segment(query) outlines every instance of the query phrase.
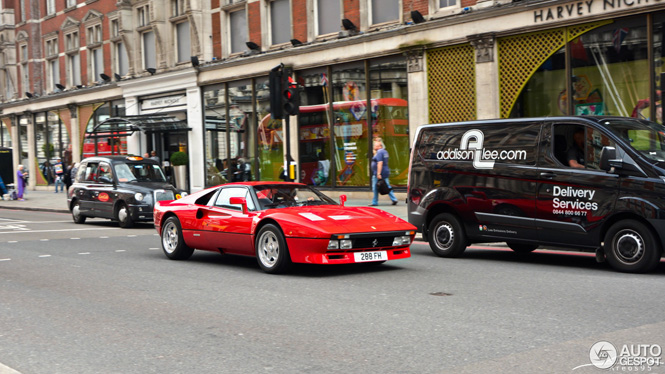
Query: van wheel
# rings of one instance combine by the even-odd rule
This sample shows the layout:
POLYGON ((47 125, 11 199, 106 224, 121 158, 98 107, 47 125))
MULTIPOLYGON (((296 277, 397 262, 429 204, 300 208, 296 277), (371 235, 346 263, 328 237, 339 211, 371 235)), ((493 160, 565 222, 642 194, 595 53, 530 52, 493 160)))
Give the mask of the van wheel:
POLYGON ((635 273, 643 273, 654 269, 660 261, 661 254, 661 250, 651 230, 643 224, 634 220, 625 220, 614 224, 608 231, 605 237, 604 246, 607 262, 614 268, 619 271, 635 273))
POLYGON ((457 257, 461 255, 466 248, 466 236, 462 227, 459 221, 454 215, 448 213, 444 213, 436 216, 430 224, 428 234, 430 247, 435 254, 442 257, 457 257))
POLYGON ((508 247, 510 247, 514 252, 519 253, 529 253, 535 250, 540 246, 532 244, 527 244, 515 243, 507 242, 508 247))
POLYGON ((129 228, 133 227, 134 223, 129 210, 126 204, 122 203, 121 203, 119 207, 118 206, 117 217, 119 224, 119 226, 123 228, 129 228))

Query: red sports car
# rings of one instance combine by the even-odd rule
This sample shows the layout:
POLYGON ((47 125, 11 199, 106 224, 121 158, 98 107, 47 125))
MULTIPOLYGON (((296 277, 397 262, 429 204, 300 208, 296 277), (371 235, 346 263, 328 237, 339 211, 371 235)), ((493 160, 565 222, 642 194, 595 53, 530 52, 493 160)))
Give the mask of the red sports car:
POLYGON ((380 262, 411 257, 409 248, 416 231, 416 227, 393 215, 378 209, 361 207, 344 207, 345 196, 340 197, 341 205, 318 191, 304 184, 283 182, 246 182, 226 184, 200 191, 179 200, 158 202, 154 210, 154 224, 160 235, 163 250, 168 258, 180 260, 189 258, 195 249, 250 256, 256 256, 260 267, 268 273, 284 272, 293 263, 328 264, 340 264, 366 262, 380 262))

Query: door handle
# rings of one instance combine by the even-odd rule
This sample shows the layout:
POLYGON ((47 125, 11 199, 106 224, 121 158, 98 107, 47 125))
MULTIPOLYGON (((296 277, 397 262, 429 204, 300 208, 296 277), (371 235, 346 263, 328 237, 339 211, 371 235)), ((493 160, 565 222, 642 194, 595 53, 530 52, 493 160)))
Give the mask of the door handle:
POLYGON ((540 175, 542 178, 548 179, 552 179, 557 176, 556 175, 556 174, 552 172, 544 172, 540 173, 540 175))

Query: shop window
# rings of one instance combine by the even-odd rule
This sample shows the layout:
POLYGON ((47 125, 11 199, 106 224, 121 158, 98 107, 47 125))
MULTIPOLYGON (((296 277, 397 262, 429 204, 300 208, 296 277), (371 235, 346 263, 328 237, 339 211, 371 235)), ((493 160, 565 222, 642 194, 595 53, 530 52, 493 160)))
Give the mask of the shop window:
POLYGON ((389 152, 390 184, 394 186, 406 186, 408 177, 409 153, 408 88, 408 84, 406 60, 402 57, 390 57, 379 59, 370 60, 369 68, 371 93, 370 114, 370 125, 372 138, 381 138, 385 148, 389 152))
POLYGON ((290 42, 291 37, 290 4, 290 0, 271 0, 269 4, 271 36, 273 45, 278 44, 290 42))
POLYGON ((253 114, 252 102, 253 88, 250 80, 239 81, 228 83, 228 141, 229 149, 228 170, 227 179, 232 182, 253 180, 250 171, 250 166, 248 150, 250 142, 249 133, 250 125, 253 114))
POLYGON ((323 35, 340 32, 341 14, 341 6, 339 0, 316 0, 317 18, 318 25, 317 34, 323 35))
POLYGON ((3 147, 11 148, 12 144, 11 133, 10 133, 8 128, 4 122, 5 121, 0 121, 0 146, 3 147))
POLYGON ((303 88, 300 111, 298 118, 299 159, 298 163, 300 168, 300 182, 318 186, 332 186, 335 165, 331 161, 332 156, 331 149, 330 124, 331 112, 331 99, 327 68, 317 68, 298 72, 298 82, 303 88))
POLYGON ((257 144, 256 151, 250 155, 253 162, 253 172, 258 164, 258 173, 253 173, 258 180, 262 180, 279 181, 279 173, 284 164, 283 155, 284 148, 283 137, 282 120, 275 120, 270 117, 270 85, 268 77, 261 77, 256 79, 255 84, 255 92, 257 105, 253 128, 254 136, 252 140, 252 144, 257 144))
POLYGON ((653 101, 651 98, 642 104, 645 109, 639 110, 643 116, 648 112, 648 117, 663 125, 662 104, 662 95, 665 90, 665 52, 664 48, 665 26, 665 12, 660 12, 655 14, 652 18, 654 20, 653 33, 654 47, 653 45, 655 63, 654 65, 656 82, 656 96, 653 101))
POLYGON ((228 166, 227 146, 226 137, 227 122, 226 119, 226 84, 211 86, 204 88, 205 116, 205 146, 206 168, 206 186, 208 187, 226 183, 229 181, 226 177, 228 166))

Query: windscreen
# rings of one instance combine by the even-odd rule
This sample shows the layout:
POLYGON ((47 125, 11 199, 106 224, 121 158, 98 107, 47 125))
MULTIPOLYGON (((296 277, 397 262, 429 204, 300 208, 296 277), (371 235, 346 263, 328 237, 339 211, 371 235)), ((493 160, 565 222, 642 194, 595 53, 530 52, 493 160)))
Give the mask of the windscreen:
POLYGON ((166 182, 166 179, 161 169, 158 165, 149 163, 121 163, 113 165, 119 182, 166 182))
POLYGON ((260 210, 275 208, 281 208, 297 206, 328 205, 338 205, 335 201, 315 190, 307 186, 299 185, 263 185, 259 186, 253 186, 259 202, 260 210))
POLYGON ((625 119, 627 120, 608 120, 603 123, 615 134, 621 138, 634 149, 649 159, 659 162, 665 162, 665 127, 656 123, 645 121, 625 119))

